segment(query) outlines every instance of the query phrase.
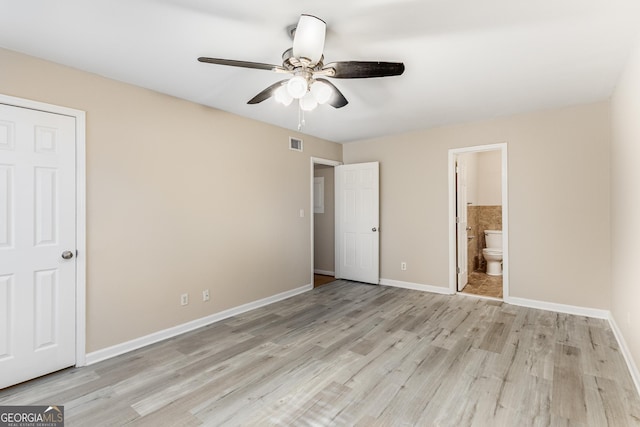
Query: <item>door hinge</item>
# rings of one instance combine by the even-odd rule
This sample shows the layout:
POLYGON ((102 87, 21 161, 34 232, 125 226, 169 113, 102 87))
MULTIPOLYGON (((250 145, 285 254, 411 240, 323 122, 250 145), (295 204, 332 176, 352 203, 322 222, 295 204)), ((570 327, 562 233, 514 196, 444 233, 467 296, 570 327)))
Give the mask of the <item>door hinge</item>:
POLYGON ((455 220, 456 224, 460 223, 460 217, 456 216, 455 220))
POLYGON ((461 273, 461 268, 459 267, 456 268, 456 273, 459 274, 461 273))

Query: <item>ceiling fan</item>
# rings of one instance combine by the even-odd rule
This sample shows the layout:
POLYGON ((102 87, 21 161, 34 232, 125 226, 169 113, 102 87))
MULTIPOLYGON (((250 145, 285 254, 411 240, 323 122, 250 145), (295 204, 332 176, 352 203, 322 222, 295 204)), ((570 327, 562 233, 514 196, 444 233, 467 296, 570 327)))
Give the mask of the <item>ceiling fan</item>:
POLYGON ((289 105, 295 99, 299 100, 300 110, 311 111, 319 104, 328 104, 336 108, 342 108, 349 103, 342 93, 326 78, 349 79, 384 77, 401 75, 404 71, 404 64, 396 62, 361 61, 346 61, 323 64, 323 53, 327 23, 315 16, 302 14, 296 27, 290 27, 290 33, 293 39, 293 46, 282 54, 283 66, 244 61, 204 57, 198 57, 199 62, 271 71, 292 75, 289 78, 279 81, 268 87, 251 99, 247 104, 257 104, 273 96, 280 104, 289 105))

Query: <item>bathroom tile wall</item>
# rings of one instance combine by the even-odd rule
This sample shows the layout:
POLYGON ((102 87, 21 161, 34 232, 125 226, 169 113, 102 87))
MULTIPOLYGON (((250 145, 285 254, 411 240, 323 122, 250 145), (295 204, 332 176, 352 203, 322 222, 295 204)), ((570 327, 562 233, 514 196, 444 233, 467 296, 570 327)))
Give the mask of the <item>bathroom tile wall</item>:
POLYGON ((484 230, 502 230, 502 206, 483 206, 469 205, 467 210, 468 226, 472 228, 468 232, 468 236, 476 236, 468 242, 468 271, 486 271, 486 263, 482 256, 482 249, 486 247, 484 234, 484 230))

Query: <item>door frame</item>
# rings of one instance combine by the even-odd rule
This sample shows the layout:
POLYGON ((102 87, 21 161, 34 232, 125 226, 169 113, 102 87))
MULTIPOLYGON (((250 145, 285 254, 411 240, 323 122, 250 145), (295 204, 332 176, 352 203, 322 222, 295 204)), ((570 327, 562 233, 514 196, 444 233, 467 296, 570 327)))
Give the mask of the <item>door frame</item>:
MULTIPOLYGON (((314 165, 325 165, 334 167, 342 165, 343 162, 321 158, 315 157, 310 157, 310 207, 309 209, 310 223, 310 284, 313 288, 314 280, 314 267, 315 255, 314 246, 315 238, 314 233, 315 217, 313 213, 314 211, 314 165)), ((337 242, 335 242, 336 246, 337 242)), ((335 265, 334 270, 335 272, 335 265)))
POLYGON ((468 269, 468 250, 464 252, 460 250, 460 245, 464 242, 466 248, 468 245, 468 231, 467 227, 468 223, 467 212, 461 213, 461 206, 465 211, 467 207, 467 171, 466 162, 462 162, 460 156, 456 155, 454 158, 456 194, 456 214, 455 212, 456 225, 456 291, 461 292, 468 283, 469 272, 468 269), (465 280, 464 286, 460 289, 460 284, 461 278, 465 280), (461 181, 463 182, 464 190, 460 191, 461 185, 461 181), (461 257, 464 264, 461 270, 461 257), (463 199, 460 193, 463 193, 463 199), (464 254, 463 258, 460 254, 464 254))
POLYGON ((75 350, 76 359, 75 366, 84 366, 86 362, 86 113, 83 111, 21 98, 0 94, 0 104, 12 106, 72 117, 75 121, 75 133, 76 155, 75 163, 76 169, 76 210, 76 267, 75 276, 76 280, 75 323, 75 333, 76 337, 75 350))
POLYGON ((509 297, 509 240, 508 209, 508 162, 507 143, 500 143, 467 147, 448 150, 448 178, 449 200, 449 228, 448 232, 449 238, 449 289, 452 294, 457 293, 457 276, 456 272, 457 258, 456 224, 455 220, 456 204, 455 163, 457 154, 501 150, 501 184, 503 243, 503 301, 509 297))

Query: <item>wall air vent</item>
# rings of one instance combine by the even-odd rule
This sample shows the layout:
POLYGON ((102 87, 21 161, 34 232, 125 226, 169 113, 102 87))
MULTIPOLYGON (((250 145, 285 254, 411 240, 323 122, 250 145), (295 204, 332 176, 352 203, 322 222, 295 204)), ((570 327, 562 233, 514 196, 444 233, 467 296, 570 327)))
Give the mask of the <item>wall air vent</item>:
POLYGON ((302 152, 303 150, 303 140, 301 139, 296 138, 292 137, 289 137, 289 149, 292 150, 302 152))

